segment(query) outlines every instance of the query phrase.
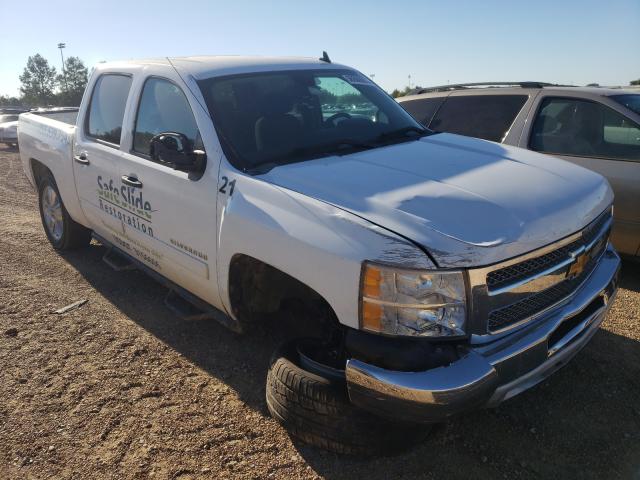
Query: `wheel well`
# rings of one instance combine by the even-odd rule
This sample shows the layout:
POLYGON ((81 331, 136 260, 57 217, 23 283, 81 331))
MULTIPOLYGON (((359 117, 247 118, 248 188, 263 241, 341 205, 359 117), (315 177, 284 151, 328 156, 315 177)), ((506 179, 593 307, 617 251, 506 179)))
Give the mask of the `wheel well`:
POLYGON ((300 328, 308 336, 332 336, 340 326, 336 314, 326 300, 313 289, 293 277, 266 263, 244 254, 237 254, 231 260, 229 272, 229 293, 232 311, 240 323, 245 326, 272 318, 279 320, 288 317, 294 321, 296 329, 300 328))
POLYGON ((36 186, 38 188, 43 178, 47 175, 51 175, 51 170, 43 164, 34 158, 30 159, 31 168, 36 186))

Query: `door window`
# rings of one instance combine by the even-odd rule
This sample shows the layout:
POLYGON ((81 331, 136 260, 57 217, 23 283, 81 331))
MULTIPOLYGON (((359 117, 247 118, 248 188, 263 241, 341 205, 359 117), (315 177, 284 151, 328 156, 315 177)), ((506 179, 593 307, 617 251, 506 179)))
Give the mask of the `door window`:
POLYGON ((542 103, 533 126, 530 143, 531 149, 543 152, 576 156, 636 160, 640 160, 640 129, 638 125, 623 115, 599 103, 585 100, 564 98, 546 98, 542 103))
POLYGON ((527 100, 527 95, 479 95, 475 96, 449 96, 439 109, 429 126, 430 129, 440 132, 446 132, 475 137, 497 142, 502 142, 517 115, 527 100))
POLYGON ((131 77, 118 74, 104 74, 97 81, 92 94, 85 130, 88 136, 116 145, 120 144, 123 119, 131 82, 131 77))
POLYGON ((144 85, 137 114, 133 142, 133 150, 144 155, 148 156, 150 152, 150 141, 156 134, 171 132, 184 134, 191 143, 192 148, 201 148, 198 128, 191 108, 182 90, 170 81, 158 78, 149 78, 144 85))

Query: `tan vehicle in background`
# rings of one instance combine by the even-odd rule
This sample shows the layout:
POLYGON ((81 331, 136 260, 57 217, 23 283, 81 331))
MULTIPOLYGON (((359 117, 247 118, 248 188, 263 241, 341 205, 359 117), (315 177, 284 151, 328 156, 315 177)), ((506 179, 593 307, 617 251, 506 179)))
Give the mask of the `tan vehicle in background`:
POLYGON ((568 87, 534 82, 506 83, 490 83, 450 85, 416 90, 414 94, 398 99, 401 105, 425 126, 432 130, 466 135, 546 153, 580 165, 600 173, 608 179, 615 193, 615 213, 612 240, 619 253, 640 259, 640 95, 639 91, 593 87, 568 87))

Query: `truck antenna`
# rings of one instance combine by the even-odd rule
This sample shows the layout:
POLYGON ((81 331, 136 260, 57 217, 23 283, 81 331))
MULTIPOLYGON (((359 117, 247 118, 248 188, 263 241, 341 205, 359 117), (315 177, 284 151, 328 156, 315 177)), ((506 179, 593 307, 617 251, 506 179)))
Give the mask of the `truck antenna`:
POLYGON ((326 51, 323 51, 323 56, 318 59, 326 63, 332 63, 326 51))

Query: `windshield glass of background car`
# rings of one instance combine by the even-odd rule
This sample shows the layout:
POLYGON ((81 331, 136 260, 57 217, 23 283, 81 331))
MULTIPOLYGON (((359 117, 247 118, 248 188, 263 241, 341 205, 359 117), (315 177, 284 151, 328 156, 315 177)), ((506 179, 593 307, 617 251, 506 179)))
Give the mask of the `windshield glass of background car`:
POLYGON ((449 96, 437 111, 428 127, 433 130, 480 138, 496 142, 502 142, 505 138, 518 114, 528 99, 527 95, 488 95, 468 96, 449 96))
POLYGON ((434 98, 427 98, 405 101, 404 100, 400 105, 425 127, 429 125, 435 113, 443 102, 444 97, 438 97, 434 98))
POLYGON ((634 112, 640 115, 640 94, 627 94, 623 95, 617 95, 609 97, 615 101, 625 106, 634 112))
POLYGON ((423 128, 389 96, 362 74, 349 70, 297 70, 279 72, 257 73, 207 79, 199 83, 227 156, 238 168, 249 169, 262 164, 278 165, 340 152, 339 145, 369 144, 387 133, 406 128, 423 128), (335 152, 330 151, 332 144, 336 146, 335 152))

